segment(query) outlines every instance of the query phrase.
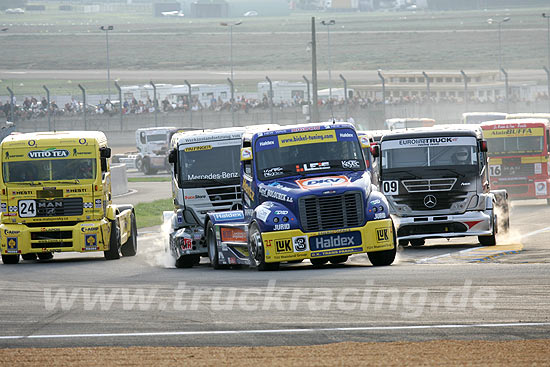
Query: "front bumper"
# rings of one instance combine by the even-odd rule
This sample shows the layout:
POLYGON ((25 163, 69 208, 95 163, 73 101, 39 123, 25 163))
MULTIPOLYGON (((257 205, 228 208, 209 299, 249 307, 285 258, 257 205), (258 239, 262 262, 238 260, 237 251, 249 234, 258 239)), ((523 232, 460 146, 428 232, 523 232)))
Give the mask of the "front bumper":
POLYGON ((350 255, 360 253, 390 250, 395 247, 392 220, 385 219, 367 222, 365 226, 338 230, 305 233, 300 230, 292 230, 261 233, 265 251, 265 262, 272 262, 291 261, 305 259, 350 255))
POLYGON ((451 215, 423 216, 419 216, 403 217, 393 216, 395 227, 396 225, 397 235, 400 240, 459 237, 491 235, 493 232, 493 210, 486 210, 484 211, 470 211, 463 214, 451 215))
POLYGON ((505 189, 511 199, 521 200, 522 199, 543 199, 550 198, 550 180, 540 180, 534 179, 533 182, 521 184, 506 184, 500 183, 491 185, 492 189, 505 189))
POLYGON ((81 222, 71 226, 29 227, 23 224, 1 224, 0 229, 1 237, 0 242, 1 254, 21 254, 51 252, 84 252, 105 251, 109 249, 109 243, 111 226, 108 220, 104 219, 97 221, 81 222))

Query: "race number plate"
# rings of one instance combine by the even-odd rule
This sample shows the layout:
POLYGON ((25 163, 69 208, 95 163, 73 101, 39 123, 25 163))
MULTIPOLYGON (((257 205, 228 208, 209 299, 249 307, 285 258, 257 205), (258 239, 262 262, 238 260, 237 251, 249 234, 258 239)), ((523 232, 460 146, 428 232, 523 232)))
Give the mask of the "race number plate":
POLYGON ((399 193, 399 185, 397 180, 394 180, 390 181, 383 181, 382 186, 382 188, 383 194, 388 195, 398 195, 399 193))
POLYGON ((35 217, 37 212, 36 200, 20 200, 18 205, 19 215, 22 218, 31 217, 35 217))

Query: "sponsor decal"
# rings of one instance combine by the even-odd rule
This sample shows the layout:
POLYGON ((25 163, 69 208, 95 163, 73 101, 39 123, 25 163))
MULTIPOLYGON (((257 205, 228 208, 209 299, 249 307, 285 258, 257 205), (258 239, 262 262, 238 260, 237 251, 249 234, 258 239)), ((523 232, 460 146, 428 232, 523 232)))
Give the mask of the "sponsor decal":
POLYGON ((181 246, 181 249, 184 251, 193 249, 192 248, 192 240, 187 238, 183 238, 181 246))
POLYGON ((83 193, 88 191, 84 188, 80 188, 78 189, 65 189, 66 193, 83 193))
POLYGON ((434 146, 445 144, 453 143, 459 140, 455 137, 437 137, 435 138, 423 138, 407 139, 403 139, 399 141, 399 145, 407 145, 428 146, 434 146))
POLYGON ((0 206, 0 212, 5 213, 7 212, 7 203, 1 203, 0 206))
POLYGON ((210 145, 204 145, 202 146, 188 147, 184 149, 184 152, 193 152, 198 151, 211 150, 212 148, 212 146, 210 145))
POLYGON ((264 187, 260 187, 259 189, 260 195, 265 196, 263 197, 271 198, 282 201, 291 203, 294 202, 293 198, 289 196, 286 194, 271 190, 264 187))
POLYGON ((191 195, 189 196, 184 196, 184 200, 198 200, 205 199, 208 197, 205 195, 191 195))
POLYGON ((13 230, 9 230, 5 229, 4 232, 5 235, 16 235, 20 233, 20 231, 13 230))
POLYGON ((33 159, 54 158, 64 158, 69 156, 69 151, 64 149, 57 149, 53 148, 51 149, 39 151, 31 151, 27 154, 29 158, 33 159))
MULTIPOLYGON (((295 128, 291 129, 291 132, 300 132, 316 130, 320 130, 321 128, 321 126, 308 126, 310 127, 305 127, 295 128)), ((327 127, 325 128, 329 128, 331 127, 327 127)))
POLYGON ((337 140, 335 131, 310 131, 308 132, 279 135, 278 138, 279 146, 283 147, 306 144, 322 143, 327 142, 336 142, 337 140))
POLYGON ((292 240, 295 252, 301 252, 308 251, 308 245, 307 236, 296 236, 298 237, 293 237, 292 240))
POLYGON ((237 228, 225 227, 221 227, 221 240, 224 242, 237 242, 241 243, 243 242, 247 242, 247 235, 245 231, 241 229, 237 228))
POLYGON ((355 169, 360 167, 360 164, 358 160, 345 160, 341 162, 343 168, 355 169))
POLYGON ((311 252, 311 256, 312 258, 324 256, 334 256, 344 254, 349 254, 363 252, 363 248, 361 247, 356 247, 354 248, 338 249, 323 251, 311 252))
POLYGON ((86 140, 85 138, 81 138, 80 137, 79 142, 81 145, 85 145, 87 141, 86 140))
POLYGON ((360 136, 360 142, 362 146, 362 147, 367 148, 365 147, 370 147, 370 141, 368 137, 366 136, 360 136))
POLYGON ((253 157, 251 148, 242 148, 241 151, 241 160, 249 160, 253 157))
POLYGON ((99 227, 91 227, 85 226, 87 227, 81 227, 81 232, 85 233, 88 232, 97 232, 99 229, 99 227))
POLYGON ((317 163, 311 163, 303 164, 303 168, 298 165, 296 165, 296 171, 298 172, 311 171, 315 171, 329 169, 331 168, 329 162, 319 162, 317 163))
POLYGON ((289 187, 281 185, 279 182, 274 182, 267 185, 270 187, 276 188, 287 192, 293 190, 289 187))
POLYGON ((377 229, 376 232, 377 238, 377 242, 384 242, 389 240, 389 236, 390 236, 388 228, 384 228, 380 229, 377 229))
POLYGON ((253 191, 249 181, 245 179, 243 179, 242 182, 242 189, 248 196, 251 200, 254 200, 255 193, 253 191))
POLYGON ((375 205, 381 204, 381 200, 380 199, 377 199, 370 201, 370 205, 374 206, 375 205))
POLYGON ((315 251, 327 249, 340 248, 345 247, 360 246, 362 242, 360 232, 355 231, 351 232, 339 234, 334 234, 319 236, 314 236, 309 238, 309 244, 311 251, 315 251))
POLYGON ((298 180, 295 182, 303 189, 313 189, 327 187, 335 186, 346 185, 350 182, 348 177, 344 176, 331 176, 327 177, 317 177, 298 180))
POLYGON ((339 133, 339 137, 342 138, 354 138, 354 135, 351 133, 339 133))
POLYGON ((15 254, 19 253, 18 246, 18 238, 16 237, 7 237, 6 240, 7 245, 7 249, 6 252, 9 253, 15 253, 15 254))
POLYGON ((510 137, 514 137, 537 136, 543 136, 544 132, 544 128, 506 128, 508 129, 484 130, 484 137, 487 138, 510 137))
POLYGON ((5 154, 5 159, 8 160, 12 158, 21 158, 24 156, 21 154, 16 154, 18 155, 10 154, 7 150, 5 154))
POLYGON ((18 211, 18 207, 16 206, 9 206, 8 209, 9 212, 16 212, 18 211))
POLYGON ((262 221, 265 222, 270 214, 271 214, 271 212, 270 210, 265 208, 261 206, 256 209, 256 217, 262 221))
POLYGON ((222 172, 220 173, 203 174, 199 175, 193 174, 188 174, 187 176, 187 180, 199 180, 226 179, 237 178, 239 177, 239 173, 235 172, 222 172))
POLYGON ((274 225, 274 229, 275 231, 282 230, 289 230, 290 228, 290 223, 279 223, 274 225))
POLYGON ((75 156, 90 155, 93 153, 91 152, 78 152, 76 148, 74 148, 73 151, 73 156, 75 156))
POLYGON ((379 212, 381 213, 377 213, 374 215, 374 219, 376 220, 381 219, 386 219, 386 215, 387 216, 385 212, 379 212))
POLYGON ((86 235, 85 236, 85 249, 88 250, 96 250, 98 249, 97 244, 97 235, 95 234, 88 234, 86 235))
POLYGON ((29 146, 34 146, 36 145, 36 141, 34 140, 29 140, 28 143, 29 146))
POLYGON ((288 211, 286 210, 276 210, 275 213, 275 215, 287 215, 288 213, 288 211))
POLYGON ((276 252, 279 253, 291 253, 293 252, 292 243, 292 239, 278 239, 280 240, 275 240, 275 244, 276 252))
POLYGON ((86 209, 92 209, 93 207, 93 203, 89 202, 84 202, 83 204, 83 208, 86 209))
POLYGON ((264 140, 259 142, 259 146, 262 147, 268 146, 275 145, 275 141, 273 140, 264 140))
POLYGON ((33 191, 12 191, 12 195, 29 195, 33 194, 33 191))
POLYGON ((230 221, 240 219, 244 219, 244 213, 241 211, 236 211, 234 212, 213 213, 214 220, 222 222, 225 221, 230 221))
POLYGON ((264 177, 273 177, 278 176, 283 174, 283 168, 281 167, 272 167, 274 168, 264 169, 263 172, 264 177))
POLYGON ((95 199, 95 208, 101 208, 102 206, 102 199, 95 199))

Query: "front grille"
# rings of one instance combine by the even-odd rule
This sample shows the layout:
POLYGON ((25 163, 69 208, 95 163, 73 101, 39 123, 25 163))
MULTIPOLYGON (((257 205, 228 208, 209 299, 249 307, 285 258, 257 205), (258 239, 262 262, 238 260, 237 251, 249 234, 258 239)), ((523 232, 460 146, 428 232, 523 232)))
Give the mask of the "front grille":
POLYGON ((302 227, 305 232, 329 230, 359 226, 363 224, 364 220, 364 209, 363 198, 360 192, 354 191, 342 194, 330 196, 307 196, 300 198, 298 202, 302 227))
POLYGON ((395 204, 408 205, 410 209, 414 211, 431 210, 445 210, 451 208, 452 204, 465 200, 468 195, 466 192, 433 192, 427 193, 408 194, 396 196, 393 197, 395 204), (435 206, 429 207, 425 205, 426 196, 433 196, 436 200, 435 206))
POLYGON ((70 242, 59 242, 39 243, 31 243, 31 248, 36 249, 41 249, 46 248, 44 249, 53 248, 69 248, 73 246, 73 241, 68 241, 70 242))
POLYGON ((439 178, 437 179, 430 179, 408 180, 403 180, 402 182, 404 186, 409 193, 420 192, 446 191, 450 191, 453 187, 457 180, 456 178, 439 178))
POLYGON ((469 229, 465 224, 461 223, 449 223, 445 224, 435 223, 430 224, 414 225, 402 226, 399 228, 397 233, 398 237, 403 237, 413 235, 433 234, 448 233, 458 233, 465 232, 469 229))
POLYGON ((216 209, 216 207, 224 207, 223 211, 227 207, 231 208, 234 203, 241 200, 241 190, 240 186, 234 185, 236 186, 227 186, 221 187, 207 188, 206 191, 213 207, 216 209))
POLYGON ((72 238, 72 231, 45 231, 43 232, 31 232, 31 240, 57 240, 68 239, 72 238))
POLYGON ((83 211, 83 199, 80 197, 76 198, 68 198, 48 200, 42 199, 37 199, 36 202, 37 213, 36 217, 64 216, 75 216, 82 215, 83 211))
POLYGON ((75 225, 79 223, 80 222, 74 221, 68 221, 66 222, 30 222, 25 224, 26 226, 31 227, 45 227, 43 228, 50 227, 70 227, 75 225))

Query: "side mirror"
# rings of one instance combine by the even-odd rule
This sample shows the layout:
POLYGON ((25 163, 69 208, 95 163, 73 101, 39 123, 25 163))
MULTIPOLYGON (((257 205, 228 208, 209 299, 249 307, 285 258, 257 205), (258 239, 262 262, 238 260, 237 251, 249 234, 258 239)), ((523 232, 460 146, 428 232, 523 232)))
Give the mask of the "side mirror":
POLYGON ((177 162, 177 151, 175 148, 171 150, 168 156, 168 162, 172 164, 176 164, 177 162))
POLYGON ((369 136, 359 136, 360 142, 362 148, 370 148, 370 141, 368 137, 369 136))
POLYGON ((251 147, 241 148, 241 161, 248 161, 252 160, 253 156, 251 147))
POLYGON ((107 159, 111 157, 111 148, 107 147, 104 147, 100 148, 100 158, 105 158, 107 159))
POLYGON ((378 158, 380 155, 380 146, 377 144, 370 146, 371 155, 375 158, 378 158))
POLYGON ((482 140, 480 143, 480 151, 483 152, 487 152, 488 150, 488 145, 486 140, 482 140))

